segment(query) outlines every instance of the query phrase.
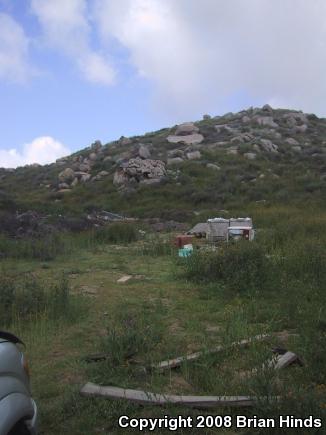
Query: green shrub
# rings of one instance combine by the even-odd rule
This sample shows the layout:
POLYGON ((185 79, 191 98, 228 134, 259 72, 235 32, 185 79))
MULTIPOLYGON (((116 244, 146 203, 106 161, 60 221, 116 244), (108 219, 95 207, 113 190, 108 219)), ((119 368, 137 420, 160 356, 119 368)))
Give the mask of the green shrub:
POLYGON ((21 321, 34 320, 40 315, 46 314, 50 318, 58 318, 68 313, 70 306, 70 299, 68 282, 64 276, 53 284, 48 284, 32 276, 26 276, 22 278, 17 278, 6 275, 2 275, 0 279, 0 311, 1 327, 7 327, 13 322, 17 320, 21 321))
POLYGON ((185 264, 185 273, 187 278, 196 281, 204 281, 208 282, 217 281, 236 291, 242 291, 254 289, 261 289, 266 282, 267 274, 267 263, 268 261, 262 248, 255 242, 250 243, 246 242, 238 242, 238 243, 226 245, 215 251, 198 251, 186 259, 185 264))
POLYGON ((94 231, 94 238, 96 242, 101 243, 129 243, 137 240, 138 236, 138 232, 136 226, 130 223, 124 223, 118 222, 120 223, 113 223, 103 227, 99 228, 94 231))
POLYGON ((37 259, 43 261, 48 261, 53 259, 62 254, 67 253, 68 249, 67 238, 56 233, 54 233, 44 237, 34 238, 14 239, 3 236, 0 235, 0 253, 2 258, 14 258, 18 259, 20 258, 37 259))

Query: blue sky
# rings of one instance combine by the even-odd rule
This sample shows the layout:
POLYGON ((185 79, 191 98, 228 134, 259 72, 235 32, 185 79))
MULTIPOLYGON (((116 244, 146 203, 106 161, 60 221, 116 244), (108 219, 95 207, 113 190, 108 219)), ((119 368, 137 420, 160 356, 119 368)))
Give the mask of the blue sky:
POLYGON ((326 46, 326 1, 316 0, 246 0, 148 0, 0 0, 0 114, 1 124, 0 147, 0 166, 15 166, 33 162, 48 163, 61 156, 85 147, 95 140, 106 142, 125 136, 140 134, 184 121, 200 119, 205 112, 214 115, 267 103, 277 107, 291 107, 325 116, 326 86, 326 46))

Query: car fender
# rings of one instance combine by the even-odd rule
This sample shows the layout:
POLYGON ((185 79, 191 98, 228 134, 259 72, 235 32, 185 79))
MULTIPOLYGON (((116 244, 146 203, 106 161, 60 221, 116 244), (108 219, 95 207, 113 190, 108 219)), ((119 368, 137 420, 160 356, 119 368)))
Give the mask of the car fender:
POLYGON ((17 422, 23 419, 29 420, 33 419, 35 412, 35 405, 31 397, 22 393, 13 393, 3 397, 0 401, 0 435, 6 435, 14 426, 17 422))

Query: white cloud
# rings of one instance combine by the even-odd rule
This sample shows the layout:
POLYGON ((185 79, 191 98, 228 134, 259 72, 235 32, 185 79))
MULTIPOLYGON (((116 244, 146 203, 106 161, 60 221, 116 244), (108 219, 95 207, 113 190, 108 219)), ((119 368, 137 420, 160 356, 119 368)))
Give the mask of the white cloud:
POLYGON ((326 2, 322 0, 251 0, 244 1, 233 0, 95 0, 95 16, 104 41, 110 43, 112 36, 129 50, 131 62, 140 74, 150 79, 155 86, 156 104, 173 115, 177 113, 185 117, 210 110, 223 111, 231 97, 238 94, 245 94, 248 101, 265 102, 269 101, 280 102, 287 106, 296 107, 326 115, 325 101, 326 97, 326 2))
POLYGON ((64 145, 50 136, 43 136, 35 139, 30 143, 25 144, 21 152, 15 149, 5 150, 0 150, 0 167, 16 167, 34 163, 45 164, 54 162, 58 158, 71 154, 71 151, 64 145))
POLYGON ((0 79, 4 79, 15 82, 25 82, 33 72, 29 64, 28 56, 29 46, 29 41, 22 27, 9 15, 4 13, 0 13, 0 79))
POLYGON ((32 0, 32 11, 37 17, 42 27, 46 42, 50 46, 62 52, 69 57, 74 60, 84 77, 91 82, 106 85, 112 85, 114 82, 115 72, 111 63, 107 57, 93 50, 91 46, 91 34, 92 28, 89 22, 88 15, 87 4, 86 0, 32 0))

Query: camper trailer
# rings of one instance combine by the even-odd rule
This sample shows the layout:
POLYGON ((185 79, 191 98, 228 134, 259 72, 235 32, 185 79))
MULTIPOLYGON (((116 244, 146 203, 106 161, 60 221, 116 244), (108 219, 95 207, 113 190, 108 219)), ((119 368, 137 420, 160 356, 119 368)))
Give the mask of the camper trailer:
POLYGON ((236 241, 241 239, 251 241, 254 239, 254 231, 251 217, 246 218, 234 218, 228 219, 220 218, 208 219, 207 224, 207 241, 214 243, 219 242, 223 242, 236 241))

